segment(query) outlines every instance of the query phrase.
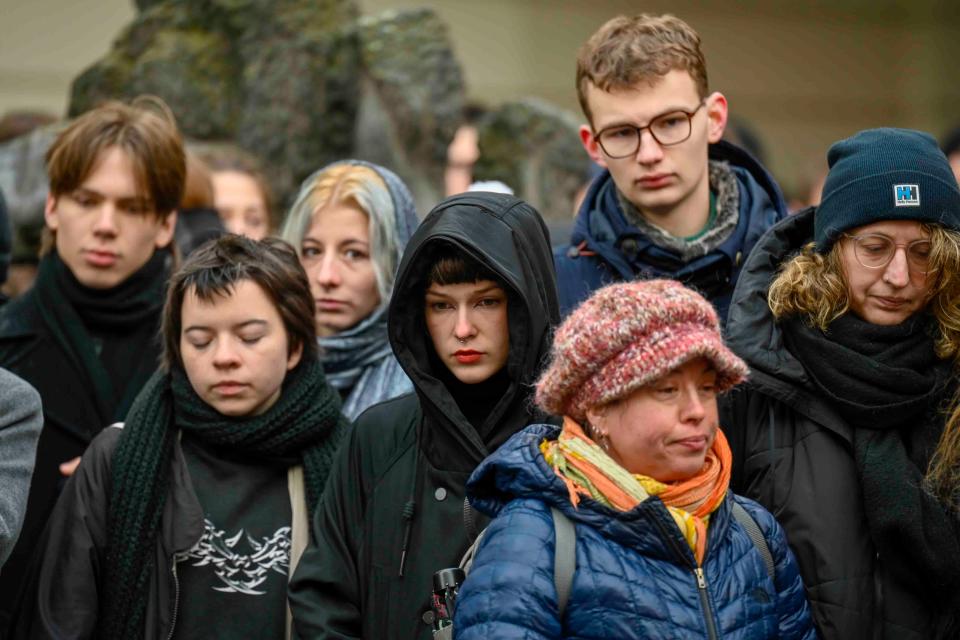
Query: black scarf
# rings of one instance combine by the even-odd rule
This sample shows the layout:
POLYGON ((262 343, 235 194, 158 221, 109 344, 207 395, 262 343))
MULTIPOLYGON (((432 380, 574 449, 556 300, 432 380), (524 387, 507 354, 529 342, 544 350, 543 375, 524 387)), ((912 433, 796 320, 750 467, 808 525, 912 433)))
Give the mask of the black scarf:
POLYGON ((112 479, 108 519, 108 540, 105 573, 99 587, 104 588, 97 637, 121 639, 143 637, 148 585, 155 567, 156 542, 167 492, 177 426, 210 447, 276 461, 303 462, 308 512, 312 513, 320 497, 339 441, 348 426, 340 413, 339 395, 325 382, 321 365, 314 359, 303 359, 286 377, 280 399, 262 415, 232 418, 221 415, 197 396, 182 370, 154 374, 134 403, 112 459, 112 479))
POLYGON ((72 366, 85 380, 91 392, 99 419, 99 425, 84 425, 76 434, 89 440, 105 425, 122 420, 140 389, 156 369, 160 351, 157 337, 170 255, 166 250, 155 251, 145 265, 121 283, 110 289, 94 289, 82 285, 54 250, 41 260, 34 286, 40 313, 53 338, 72 366))
MULTIPOLYGON (((814 386, 825 396, 854 429, 854 452, 870 534, 880 556, 880 561, 900 583, 940 604, 956 603, 960 588, 960 522, 922 487, 927 465, 945 424, 945 404, 951 400, 953 387, 950 363, 939 360, 934 353, 934 318, 920 313, 897 326, 874 325, 848 313, 832 323, 826 334, 795 318, 783 323, 787 349, 803 364, 814 386)), ((837 486, 838 491, 851 489, 837 486)))

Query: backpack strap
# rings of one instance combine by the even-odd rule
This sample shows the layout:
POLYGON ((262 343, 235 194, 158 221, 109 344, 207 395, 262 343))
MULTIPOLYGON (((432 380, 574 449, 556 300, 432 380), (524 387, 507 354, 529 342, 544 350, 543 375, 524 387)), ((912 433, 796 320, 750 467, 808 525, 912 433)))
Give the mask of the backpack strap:
POLYGON ((775 567, 771 552, 764 536, 759 526, 753 517, 734 499, 731 499, 732 513, 734 518, 745 530, 751 541, 758 551, 763 559, 768 577, 773 581, 775 580, 775 567))
POLYGON ((571 592, 573 576, 576 568, 576 534, 574 524, 558 509, 551 507, 551 512, 554 524, 555 534, 555 554, 554 577, 555 584, 558 595, 558 607, 561 621, 571 592))

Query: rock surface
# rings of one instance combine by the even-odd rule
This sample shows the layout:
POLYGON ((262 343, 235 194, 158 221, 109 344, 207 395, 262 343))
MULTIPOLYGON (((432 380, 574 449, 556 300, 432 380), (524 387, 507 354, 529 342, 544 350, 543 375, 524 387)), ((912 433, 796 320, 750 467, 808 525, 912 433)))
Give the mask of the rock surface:
MULTIPOLYGON (((139 14, 118 36, 110 52, 74 80, 68 114, 73 117, 108 99, 128 100, 141 94, 159 95, 171 106, 186 137, 205 144, 235 144, 258 158, 273 190, 277 206, 285 211, 303 178, 332 161, 352 157, 380 163, 396 171, 409 185, 422 216, 442 198, 447 147, 460 123, 465 93, 464 80, 445 25, 431 9, 414 9, 361 17, 355 0, 136 0, 139 14)), ((574 116, 536 100, 524 100, 496 109, 481 128, 481 158, 473 174, 476 180, 498 179, 510 185, 548 217, 568 219, 574 191, 582 184, 588 164, 577 138, 574 116)), ((53 128, 0 146, 0 182, 17 226, 42 224, 42 206, 47 186, 42 157, 53 136, 53 128)))
POLYGON ((574 213, 574 199, 578 190, 590 179, 590 161, 579 141, 577 119, 570 113, 538 99, 526 99, 505 104, 486 116, 478 125, 480 158, 474 168, 474 180, 498 180, 510 186, 518 196, 533 205, 545 218, 555 220, 570 220, 574 213))

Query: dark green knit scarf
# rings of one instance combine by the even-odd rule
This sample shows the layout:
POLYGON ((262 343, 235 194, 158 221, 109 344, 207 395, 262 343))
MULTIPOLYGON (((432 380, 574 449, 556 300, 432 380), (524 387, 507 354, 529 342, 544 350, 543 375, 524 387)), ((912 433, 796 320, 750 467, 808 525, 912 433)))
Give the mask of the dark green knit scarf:
POLYGON ((199 399, 182 370, 154 375, 134 402, 112 459, 112 481, 108 517, 108 539, 105 578, 100 582, 105 591, 99 618, 97 638, 126 639, 143 637, 148 585, 155 568, 156 543, 168 487, 177 427, 211 447, 254 455, 264 459, 303 459, 308 512, 312 513, 322 493, 335 451, 347 425, 340 413, 339 396, 325 381, 321 365, 315 359, 304 359, 286 377, 280 399, 263 415, 233 418, 224 416, 199 399))

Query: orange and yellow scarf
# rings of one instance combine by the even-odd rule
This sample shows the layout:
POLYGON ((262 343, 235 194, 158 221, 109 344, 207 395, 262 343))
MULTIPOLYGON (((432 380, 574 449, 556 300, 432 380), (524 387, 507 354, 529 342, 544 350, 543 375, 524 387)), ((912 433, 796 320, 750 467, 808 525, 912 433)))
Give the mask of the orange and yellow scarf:
POLYGON ((544 440, 540 447, 545 458, 566 485, 573 505, 577 506, 582 494, 620 511, 631 510, 652 495, 662 500, 694 553, 698 565, 702 563, 710 514, 721 504, 728 488, 732 458, 730 449, 723 432, 719 429, 701 470, 694 476, 685 480, 671 483, 663 483, 649 477, 630 473, 616 462, 596 443, 587 436, 579 424, 569 417, 565 417, 562 432, 557 440, 544 440))

